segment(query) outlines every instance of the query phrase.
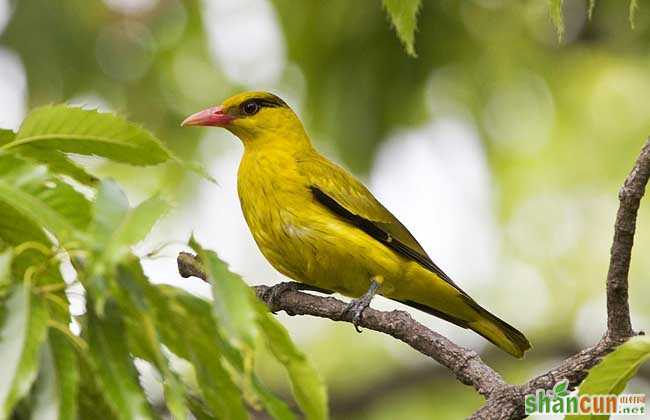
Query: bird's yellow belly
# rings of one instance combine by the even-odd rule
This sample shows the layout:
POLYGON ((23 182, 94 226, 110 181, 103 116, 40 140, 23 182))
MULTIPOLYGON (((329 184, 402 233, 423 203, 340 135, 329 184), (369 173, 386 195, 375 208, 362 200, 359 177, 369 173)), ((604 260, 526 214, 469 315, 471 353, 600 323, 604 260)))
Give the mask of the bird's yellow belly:
POLYGON ((344 221, 333 218, 329 214, 319 217, 320 211, 300 212, 312 215, 308 219, 290 211, 280 209, 275 221, 266 223, 251 230, 260 249, 265 256, 276 269, 294 280, 322 288, 336 291, 348 296, 357 297, 366 292, 373 277, 380 276, 382 283, 380 291, 382 295, 399 298, 399 281, 404 282, 405 269, 411 264, 401 257, 357 228, 344 221))

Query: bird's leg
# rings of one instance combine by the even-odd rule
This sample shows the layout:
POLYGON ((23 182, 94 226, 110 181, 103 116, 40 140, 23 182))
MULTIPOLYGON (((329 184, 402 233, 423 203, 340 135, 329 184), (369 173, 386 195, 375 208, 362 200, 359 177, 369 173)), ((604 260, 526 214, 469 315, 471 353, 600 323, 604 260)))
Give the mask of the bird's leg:
POLYGON ((268 288, 261 297, 267 304, 272 312, 275 314, 279 296, 288 291, 294 291, 305 290, 314 291, 326 294, 332 294, 332 291, 298 282, 290 281, 288 282, 283 282, 268 288))
POLYGON ((360 297, 351 301, 343 311, 342 316, 346 316, 348 314, 352 313, 352 322, 357 332, 361 333, 359 326, 364 310, 368 308, 379 288, 383 279, 381 276, 373 276, 370 281, 370 286, 367 292, 360 297))

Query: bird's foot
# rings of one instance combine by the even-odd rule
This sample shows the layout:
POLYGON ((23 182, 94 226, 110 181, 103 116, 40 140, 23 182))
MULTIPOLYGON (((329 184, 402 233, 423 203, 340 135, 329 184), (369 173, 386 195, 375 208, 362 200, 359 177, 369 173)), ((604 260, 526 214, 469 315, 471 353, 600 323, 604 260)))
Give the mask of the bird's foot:
MULTIPOLYGON (((272 313, 276 313, 278 309, 280 296, 288 291, 299 291, 304 290, 313 291, 326 294, 332 294, 333 291, 328 290, 298 282, 288 281, 290 282, 283 282, 268 288, 261 296, 262 300, 266 303, 272 313)), ((290 315, 295 315, 286 310, 284 310, 290 315)))
POLYGON ((363 312, 368 308, 380 285, 374 278, 371 281, 370 287, 366 293, 360 297, 351 301, 342 312, 341 317, 346 319, 351 313, 352 317, 352 323, 358 333, 362 332, 359 326, 363 316, 363 312))
POLYGON ((267 304, 269 308, 272 313, 276 313, 278 310, 279 299, 281 295, 288 291, 295 291, 300 290, 301 284, 296 282, 283 282, 268 288, 261 297, 263 301, 267 304))

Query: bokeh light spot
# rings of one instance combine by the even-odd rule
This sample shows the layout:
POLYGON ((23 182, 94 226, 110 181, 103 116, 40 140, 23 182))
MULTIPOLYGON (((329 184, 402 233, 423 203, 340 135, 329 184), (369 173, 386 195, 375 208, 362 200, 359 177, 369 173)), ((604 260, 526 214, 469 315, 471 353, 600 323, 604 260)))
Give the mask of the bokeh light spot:
POLYGON ((123 21, 104 28, 96 40, 96 58, 102 70, 111 78, 122 81, 131 81, 140 79, 146 74, 150 67, 153 59, 154 45, 153 37, 147 27, 135 21, 123 21))
POLYGON ((483 112, 483 123, 491 139, 499 146, 510 152, 529 154, 536 152, 549 141, 555 118, 555 108, 552 95, 545 81, 534 73, 523 72, 516 77, 513 77, 494 87, 493 92, 483 112))
POLYGON ((125 14, 136 14, 145 12, 151 9, 157 5, 159 0, 104 0, 104 3, 110 8, 115 11, 125 14))
POLYGON ((0 48, 0 128, 17 129, 26 112, 26 79, 24 67, 19 57, 12 52, 4 48, 0 48))
POLYGON ((285 53, 285 45, 277 17, 273 8, 267 0, 245 0, 234 2, 223 0, 206 1, 205 19, 211 50, 213 57, 223 69, 230 80, 250 86, 272 85, 279 79, 284 68, 286 60, 285 53))

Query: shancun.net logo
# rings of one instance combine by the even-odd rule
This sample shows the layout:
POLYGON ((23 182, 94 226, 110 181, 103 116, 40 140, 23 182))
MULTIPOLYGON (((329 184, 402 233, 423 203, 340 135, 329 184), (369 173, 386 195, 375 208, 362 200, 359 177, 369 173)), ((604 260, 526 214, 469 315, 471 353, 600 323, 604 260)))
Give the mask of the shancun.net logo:
POLYGON ((524 401, 526 415, 536 414, 541 415, 574 414, 580 414, 609 415, 613 414, 622 415, 646 415, 646 394, 629 394, 583 395, 571 394, 568 390, 568 381, 566 379, 555 384, 552 390, 539 389, 533 394, 526 395, 524 401))

